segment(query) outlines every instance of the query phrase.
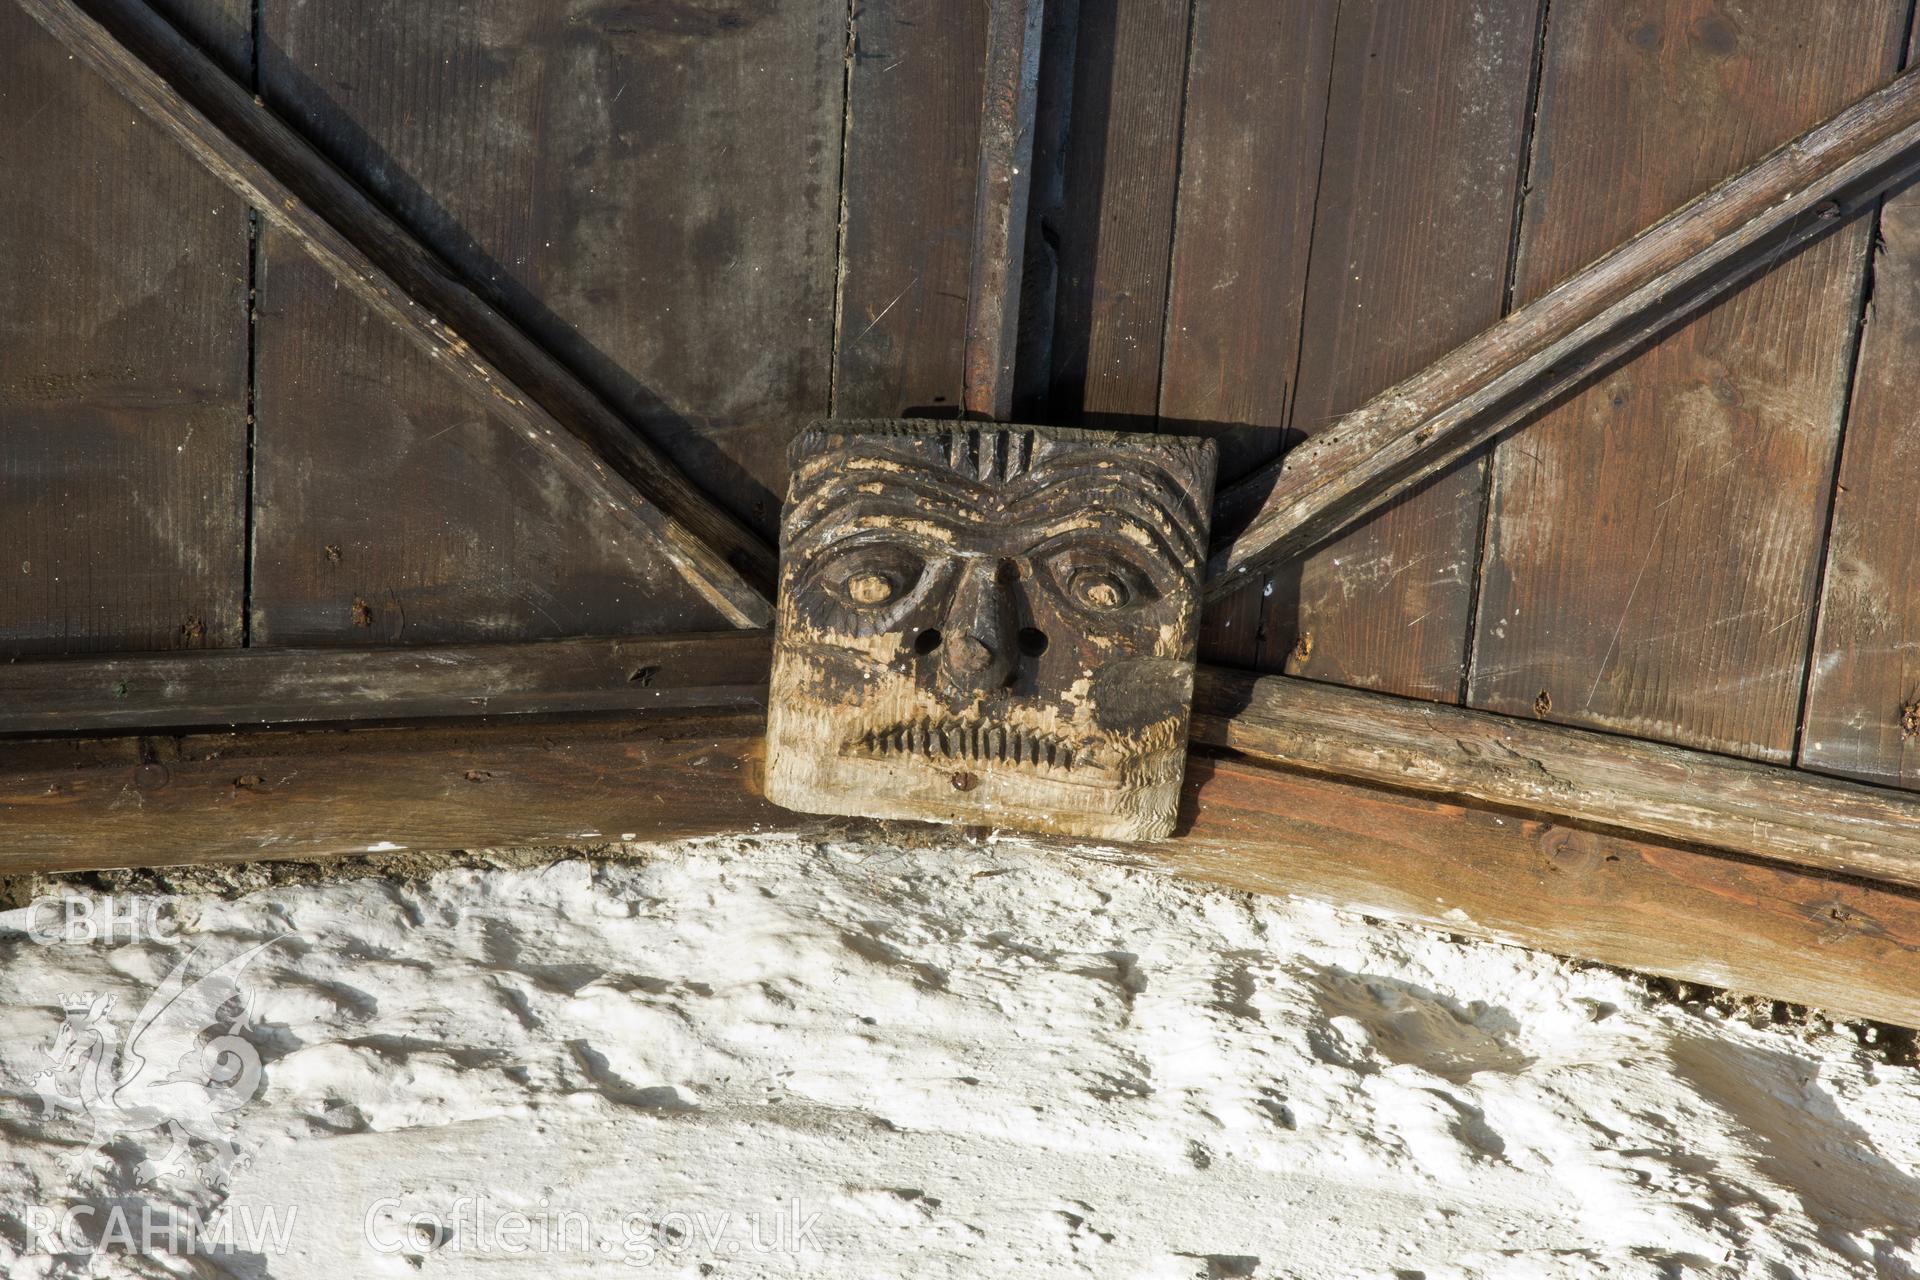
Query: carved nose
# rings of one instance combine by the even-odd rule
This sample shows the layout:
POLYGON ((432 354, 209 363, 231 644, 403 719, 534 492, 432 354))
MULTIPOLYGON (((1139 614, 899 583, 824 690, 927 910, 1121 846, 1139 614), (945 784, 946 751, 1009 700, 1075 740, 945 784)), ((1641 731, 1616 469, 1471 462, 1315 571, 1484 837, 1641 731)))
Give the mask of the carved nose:
POLYGON ((997 564, 985 559, 970 561, 948 607, 939 668, 945 684, 958 691, 986 690, 1002 685, 1012 671, 1014 646, 1013 605, 1011 594, 996 578, 997 564))

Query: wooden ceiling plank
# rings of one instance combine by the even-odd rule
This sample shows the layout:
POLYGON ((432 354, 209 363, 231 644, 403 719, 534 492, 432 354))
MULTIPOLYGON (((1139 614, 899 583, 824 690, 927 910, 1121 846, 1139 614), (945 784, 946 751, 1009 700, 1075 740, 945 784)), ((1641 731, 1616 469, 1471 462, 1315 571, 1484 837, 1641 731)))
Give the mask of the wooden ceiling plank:
MULTIPOLYGON (((0 6, 0 174, 0 549, 0 659, 63 653, 233 646, 245 641, 248 219, 246 208, 93 75, 77 74, 66 49, 12 6, 0 6)), ((249 54, 244 4, 225 0, 156 0, 230 62, 246 65, 249 54)))
POLYGON ((953 4, 948 0, 864 0, 851 6, 842 192, 842 219, 831 413, 836 417, 955 417, 961 413, 983 88, 989 17, 987 4, 953 4))
MULTIPOLYGON (((1914 519, 1914 495, 1920 491, 1920 431, 1914 430, 1913 369, 1920 342, 1920 189, 1890 195, 1882 205, 1870 254, 1868 294, 1836 481, 1796 764, 1865 781, 1920 790, 1920 522, 1914 519)), ((1908 66, 1920 55, 1919 24, 1909 36, 1908 66)))
MULTIPOLYGON (((1569 396, 1494 450, 1468 699, 1469 705, 1784 764, 1791 763, 1831 483, 1861 306, 1861 279, 1872 218, 1859 216, 1569 396)), ((1646 0, 1625 11, 1611 0, 1563 0, 1552 5, 1535 138, 1536 159, 1515 254, 1515 297, 1524 304, 1666 209, 1707 189, 1896 74, 1906 0, 1875 0, 1828 14, 1792 0, 1758 0, 1739 11, 1703 9, 1691 0, 1646 0), (1598 110, 1612 127, 1592 128, 1598 110)))
POLYGON ((745 628, 767 625, 775 564, 772 550, 699 491, 563 365, 446 269, 436 256, 306 142, 145 4, 114 5, 114 31, 69 0, 16 0, 37 21, 279 229, 293 236, 342 284, 498 405, 509 422, 545 449, 559 473, 605 506, 610 516, 650 535, 665 556, 726 618, 745 628))
POLYGON ((1209 594, 1217 599, 1266 566, 1297 557, 1549 405, 1590 376, 1862 212, 1869 211, 1882 193, 1920 171, 1920 76, 1908 72, 1653 225, 1412 377, 1392 387, 1287 455, 1229 488, 1217 502, 1209 594))
MULTIPOLYGON (((1108 396, 1145 384, 1166 429, 1210 434, 1220 448, 1220 490, 1282 454, 1291 398, 1296 394, 1309 272, 1333 94, 1336 32, 1344 4, 1275 5, 1263 0, 1197 0, 1193 14, 1183 108, 1175 118, 1178 198, 1169 205, 1172 249, 1165 279, 1154 279, 1166 298, 1165 323, 1147 330, 1156 381, 1115 378, 1143 326, 1118 327, 1136 285, 1120 271, 1138 255, 1109 255, 1102 236, 1091 316, 1107 323, 1090 335, 1108 396)), ((1295 592, 1251 574, 1235 591, 1212 601, 1203 618, 1201 655, 1234 667, 1272 670, 1295 644, 1295 592)), ((1437 8, 1429 5, 1400 25, 1419 29, 1437 8)), ((1121 210, 1131 207, 1131 190, 1111 181, 1121 210)), ((1160 160, 1157 151, 1136 162, 1150 176, 1160 160)))
MULTIPOLYGON (((1502 315, 1541 9, 1539 0, 1409 7, 1392 0, 1346 0, 1340 7, 1307 275, 1300 307, 1298 366, 1285 416, 1294 440, 1315 436, 1379 391, 1419 370, 1502 315)), ((1487 469, 1477 455, 1377 511, 1371 519, 1241 590, 1259 590, 1263 607, 1257 668, 1451 703, 1462 699, 1487 469)), ((1244 246, 1223 243, 1215 250, 1236 269, 1244 266, 1244 246)), ((1259 332, 1258 316, 1243 315, 1242 323, 1259 332)))

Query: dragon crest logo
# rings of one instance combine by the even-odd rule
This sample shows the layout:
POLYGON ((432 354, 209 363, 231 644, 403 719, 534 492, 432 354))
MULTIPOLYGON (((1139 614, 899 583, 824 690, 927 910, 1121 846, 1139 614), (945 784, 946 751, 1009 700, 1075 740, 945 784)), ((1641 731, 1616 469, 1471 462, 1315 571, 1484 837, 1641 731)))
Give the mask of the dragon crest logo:
POLYGON ((231 1140, 232 1113, 253 1099, 260 1086, 262 1067, 257 1048, 244 1037, 252 1003, 237 981, 245 968, 279 937, 245 951, 194 979, 191 975, 199 950, 188 953, 169 973, 122 1034, 112 1017, 116 996, 86 992, 61 997, 66 1015, 46 1056, 52 1065, 33 1079, 47 1117, 62 1113, 84 1117, 92 1122, 92 1138, 71 1162, 76 1171, 86 1168, 104 1145, 120 1136, 155 1133, 167 1139, 165 1152, 138 1165, 136 1183, 147 1184, 191 1167, 196 1142, 206 1154, 198 1171, 201 1182, 223 1187, 246 1158, 231 1140))

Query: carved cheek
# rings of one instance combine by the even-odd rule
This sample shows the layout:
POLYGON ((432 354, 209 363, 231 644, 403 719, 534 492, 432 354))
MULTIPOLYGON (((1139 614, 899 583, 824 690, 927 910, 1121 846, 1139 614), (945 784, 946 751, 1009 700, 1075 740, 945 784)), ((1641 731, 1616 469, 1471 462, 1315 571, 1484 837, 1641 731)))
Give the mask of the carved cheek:
POLYGON ((1102 664, 1094 672, 1088 695, 1094 726, 1105 733, 1135 734, 1149 727, 1185 716, 1192 694, 1192 663, 1179 660, 1139 655, 1102 664))
POLYGON ((808 647, 791 655, 789 662, 794 681, 792 692, 801 700, 822 708, 842 707, 853 701, 864 701, 889 680, 898 680, 891 664, 875 657, 868 650, 848 644, 828 642, 808 647))

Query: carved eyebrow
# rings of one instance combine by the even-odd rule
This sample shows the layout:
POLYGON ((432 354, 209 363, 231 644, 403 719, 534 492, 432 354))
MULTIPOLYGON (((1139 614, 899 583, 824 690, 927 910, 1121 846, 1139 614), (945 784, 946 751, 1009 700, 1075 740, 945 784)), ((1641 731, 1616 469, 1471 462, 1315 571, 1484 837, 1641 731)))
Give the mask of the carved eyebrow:
MULTIPOLYGON (((1150 560, 1162 562, 1187 579, 1197 579, 1199 561, 1184 558, 1176 547, 1169 544, 1163 530, 1133 518, 1125 513, 1103 512, 1091 523, 1083 513, 1057 514, 1050 522, 1038 524, 1026 547, 1029 554, 1050 543, 1070 539, 1074 534, 1110 546, 1116 542, 1148 556, 1150 560)), ((1034 527, 1033 521, 1023 522, 1022 527, 1034 527)))
POLYGON ((945 524, 960 532, 991 522, 1021 525, 1053 520, 1062 506, 1081 516, 1096 502, 1148 534, 1157 549, 1185 571, 1205 558, 1204 517, 1192 492, 1192 476, 1182 476, 1151 452, 1115 456, 1076 452, 1046 460, 1011 480, 991 485, 949 468, 944 460, 900 448, 893 438, 879 438, 873 448, 859 452, 815 455, 792 472, 785 539, 790 545, 804 541, 824 519, 875 504, 891 517, 945 524))
POLYGON ((862 485, 869 482, 851 480, 843 474, 792 500, 785 521, 786 541, 793 545, 806 540, 824 520, 880 515, 903 521, 921 520, 947 524, 956 529, 975 527, 990 520, 990 502, 978 485, 966 490, 947 483, 938 473, 889 475, 885 480, 872 482, 882 486, 878 492, 867 492, 862 485))
POLYGON ((1030 504, 1018 514, 983 513, 965 504, 947 503, 938 508, 919 506, 903 512, 892 495, 861 495, 829 507, 824 513, 835 517, 821 536, 823 520, 815 519, 804 529, 790 531, 786 544, 789 554, 810 559, 828 552, 843 540, 882 528, 891 535, 909 540, 932 554, 950 551, 952 545, 977 537, 984 525, 1011 535, 1025 535, 1021 549, 1028 552, 1072 534, 1123 544, 1167 564, 1185 578, 1197 578, 1200 560, 1169 540, 1167 526, 1159 520, 1141 518, 1114 502, 1091 516, 1083 504, 1030 504))
POLYGON ((1006 499, 1007 518, 1020 523, 1054 519, 1061 509, 1083 515, 1094 504, 1111 509, 1117 516, 1148 531, 1169 559, 1186 570, 1205 559, 1204 526, 1186 489, 1164 473, 1102 469, 1091 476, 1082 468, 1067 472, 1041 476, 1006 499), (1151 482, 1140 488, 1141 479, 1151 482))

